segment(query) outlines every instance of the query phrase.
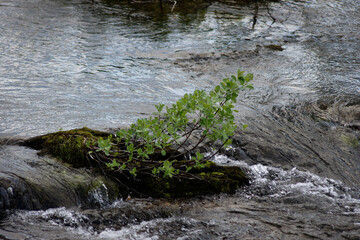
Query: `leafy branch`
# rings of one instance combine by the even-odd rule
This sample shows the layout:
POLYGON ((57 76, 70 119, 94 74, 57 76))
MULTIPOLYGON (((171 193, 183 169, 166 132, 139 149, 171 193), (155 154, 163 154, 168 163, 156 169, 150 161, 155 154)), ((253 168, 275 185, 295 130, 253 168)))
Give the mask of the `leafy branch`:
POLYGON ((108 167, 115 171, 127 171, 135 177, 138 173, 145 169, 149 169, 148 164, 152 164, 151 174, 154 176, 159 176, 171 178, 180 173, 186 173, 194 169, 200 169, 204 167, 206 162, 218 152, 221 148, 225 148, 231 144, 231 139, 237 127, 234 121, 234 117, 233 112, 238 112, 233 109, 240 91, 247 89, 253 89, 253 85, 249 83, 253 78, 252 74, 245 75, 242 71, 238 70, 237 74, 225 79, 210 92, 206 92, 203 90, 196 90, 192 93, 186 94, 170 107, 163 104, 155 105, 157 112, 154 116, 144 119, 138 119, 136 123, 132 124, 129 129, 124 129, 117 132, 113 139, 111 135, 105 139, 100 138, 97 143, 92 143, 97 152, 102 152, 108 157, 112 157, 112 161, 106 163, 108 167), (215 142, 216 140, 221 142, 219 149, 213 154, 206 157, 201 153, 199 149, 202 145, 215 142), (176 160, 185 160, 186 156, 190 156, 185 164, 178 164, 176 160))

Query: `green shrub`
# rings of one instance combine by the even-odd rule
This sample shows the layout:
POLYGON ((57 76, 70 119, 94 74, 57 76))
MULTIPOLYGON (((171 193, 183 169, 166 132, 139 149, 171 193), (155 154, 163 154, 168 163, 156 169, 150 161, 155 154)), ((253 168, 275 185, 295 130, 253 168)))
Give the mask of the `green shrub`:
POLYGON ((249 83, 253 78, 252 74, 244 75, 244 72, 238 71, 236 76, 232 75, 230 78, 226 78, 210 92, 206 92, 203 90, 196 90, 190 94, 186 94, 170 107, 163 104, 156 105, 157 112, 151 117, 143 119, 139 119, 127 129, 118 131, 113 140, 111 134, 107 139, 100 138, 97 143, 97 152, 102 152, 112 160, 107 163, 108 167, 115 171, 126 171, 135 176, 140 169, 144 170, 144 166, 152 168, 149 172, 155 176, 170 178, 177 174, 186 173, 192 169, 200 169, 205 167, 206 162, 214 156, 221 148, 226 147, 231 143, 231 139, 237 127, 234 121, 233 109, 240 91, 246 89, 253 89, 253 85, 249 83), (205 144, 212 144, 216 141, 221 143, 217 150, 207 156, 201 153, 199 147, 205 144), (189 156, 186 161, 186 156, 189 156))

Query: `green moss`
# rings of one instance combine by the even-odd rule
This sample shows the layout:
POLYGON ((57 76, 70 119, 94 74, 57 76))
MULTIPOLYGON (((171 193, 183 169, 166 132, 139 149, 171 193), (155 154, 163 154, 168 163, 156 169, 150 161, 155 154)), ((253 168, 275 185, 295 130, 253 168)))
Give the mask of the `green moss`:
POLYGON ((109 133, 94 130, 84 127, 85 128, 71 130, 67 131, 61 131, 37 137, 29 139, 23 143, 25 145, 37 149, 41 150, 40 154, 48 154, 58 158, 65 162, 70 164, 75 167, 80 167, 89 166, 90 164, 87 159, 87 153, 89 150, 86 145, 86 141, 96 141, 100 137, 105 137, 109 135, 109 133))
POLYGON ((354 148, 358 147, 359 145, 360 147, 360 143, 359 141, 356 137, 352 136, 341 135, 340 139, 346 144, 354 148))
POLYGON ((205 165, 205 169, 210 169, 214 167, 215 167, 215 163, 211 161, 207 161, 204 165, 205 165))
POLYGON ((215 175, 223 176, 225 174, 221 172, 213 172, 210 174, 215 175))

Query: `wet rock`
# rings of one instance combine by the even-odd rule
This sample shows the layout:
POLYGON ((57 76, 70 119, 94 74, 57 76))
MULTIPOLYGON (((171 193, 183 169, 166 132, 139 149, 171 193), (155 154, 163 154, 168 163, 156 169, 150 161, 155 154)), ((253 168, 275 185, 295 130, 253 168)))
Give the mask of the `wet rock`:
POLYGON ((0 209, 9 208, 10 206, 10 202, 8 194, 6 190, 2 187, 0 187, 0 209))
POLYGON ((275 106, 269 111, 264 111, 261 117, 258 116, 247 120, 249 126, 246 130, 238 133, 234 138, 233 145, 234 149, 240 149, 237 151, 229 151, 224 153, 234 159, 243 160, 252 165, 260 163, 266 166, 272 166, 284 169, 289 169, 296 168, 304 171, 308 171, 321 176, 339 180, 350 186, 356 186, 359 181, 360 169, 357 163, 360 155, 359 131, 356 127, 360 105, 356 102, 345 101, 341 103, 330 101, 332 99, 323 99, 317 102, 307 103, 295 105, 279 106, 275 106))
POLYGON ((13 176, 14 177, 5 178, 1 177, 0 180, 0 196, 1 194, 0 201, 4 204, 0 204, 0 209, 9 209, 13 208, 20 209, 39 209, 43 207, 52 206, 45 201, 46 197, 41 195, 41 193, 34 192, 32 188, 24 181, 13 176), (44 205, 40 202, 43 201, 44 205))
POLYGON ((118 198, 118 191, 115 184, 109 179, 104 178, 101 174, 87 169, 75 169, 61 163, 56 159, 44 156, 39 157, 35 151, 21 146, 3 146, 0 150, 0 164, 2 167, 0 171, 0 209, 26 209, 33 210, 64 206, 69 207, 77 206, 90 207, 94 206, 99 207, 99 202, 103 201, 108 202, 113 201, 118 198), (105 194, 97 194, 96 200, 90 197, 96 190, 100 186, 105 186, 109 193, 105 194))

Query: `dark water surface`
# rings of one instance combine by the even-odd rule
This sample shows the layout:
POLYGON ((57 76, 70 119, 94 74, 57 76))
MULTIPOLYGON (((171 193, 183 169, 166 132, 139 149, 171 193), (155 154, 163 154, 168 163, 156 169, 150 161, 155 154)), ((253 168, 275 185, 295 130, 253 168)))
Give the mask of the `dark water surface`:
MULTIPOLYGON (((255 75, 254 91, 244 93, 239 100, 239 120, 250 126, 248 132, 241 136, 227 157, 219 155, 215 160, 221 164, 241 165, 251 177, 253 183, 233 196, 223 195, 184 200, 133 199, 129 201, 118 201, 101 209, 59 208, 37 211, 21 211, 7 212, 0 223, 0 239, 359 239, 360 233, 360 131, 360 2, 348 0, 295 0, 249 3, 249 1, 199 2, 177 3, 171 13, 172 4, 164 4, 163 9, 154 4, 130 4, 118 1, 92 1, 30 0, 1 0, 0 8, 0 138, 28 137, 59 130, 86 126, 98 129, 126 126, 137 118, 149 116, 155 110, 153 105, 159 102, 170 104, 187 92, 200 88, 210 89, 223 78, 240 68, 255 75)), ((12 173, 22 176, 42 161, 33 150, 12 146, 0 146, 0 176, 12 173)), ((99 202, 103 201, 106 196, 98 194, 99 202)))

